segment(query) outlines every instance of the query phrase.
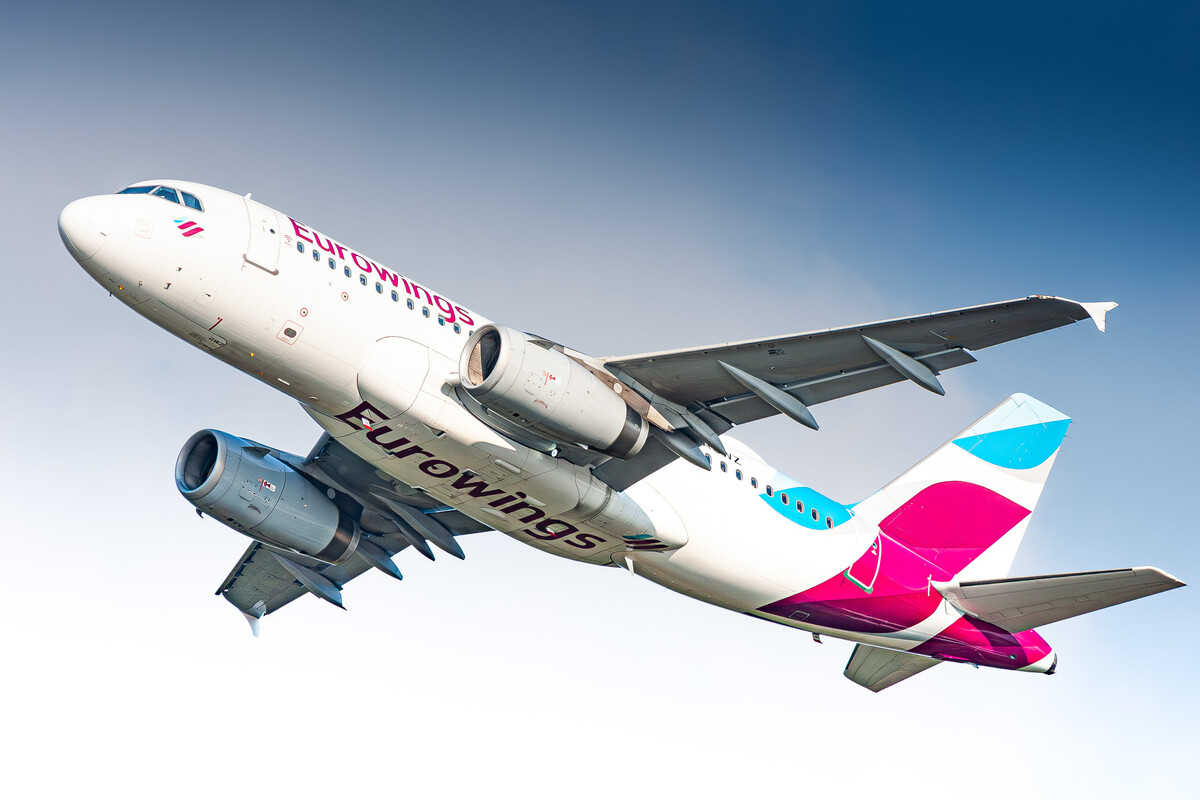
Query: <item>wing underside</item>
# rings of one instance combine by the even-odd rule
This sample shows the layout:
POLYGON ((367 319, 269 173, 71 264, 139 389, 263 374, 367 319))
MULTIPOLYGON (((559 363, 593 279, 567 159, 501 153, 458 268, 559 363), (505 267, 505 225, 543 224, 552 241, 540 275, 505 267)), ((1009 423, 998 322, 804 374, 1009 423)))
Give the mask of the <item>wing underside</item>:
POLYGON ((1021 299, 847 327, 754 340, 604 359, 602 367, 648 401, 674 431, 658 431, 661 445, 622 464, 612 460, 597 467, 594 474, 614 488, 623 489, 672 460, 681 451, 680 434, 688 444, 711 443, 712 438, 738 425, 783 412, 812 428, 817 426, 807 407, 910 379, 931 391, 942 392, 937 373, 976 361, 971 352, 1091 318, 1102 331, 1112 303, 1081 303, 1057 297, 1033 296, 1021 299))
POLYGON ((272 453, 295 468, 313 483, 334 491, 338 502, 348 506, 359 521, 365 543, 348 561, 334 566, 303 555, 257 542, 250 545, 216 592, 255 621, 315 589, 320 593, 327 580, 336 593, 349 581, 377 566, 398 578, 400 573, 387 566, 393 556, 413 546, 431 560, 434 552, 429 543, 460 557, 462 552, 452 538, 491 529, 454 509, 445 507, 420 490, 399 483, 351 453, 327 435, 323 435, 306 459, 277 451, 272 453), (302 578, 312 572, 319 577, 305 582, 302 578))
POLYGON ((937 372, 974 361, 970 352, 1092 318, 1102 327, 1105 313, 1116 304, 1086 304, 1055 297, 1034 297, 835 329, 695 348, 605 359, 605 366, 615 374, 624 374, 662 399, 686 408, 697 404, 736 425, 776 413, 774 409, 752 393, 720 366, 721 361, 779 386, 809 406, 907 379, 863 338, 886 344, 937 372))

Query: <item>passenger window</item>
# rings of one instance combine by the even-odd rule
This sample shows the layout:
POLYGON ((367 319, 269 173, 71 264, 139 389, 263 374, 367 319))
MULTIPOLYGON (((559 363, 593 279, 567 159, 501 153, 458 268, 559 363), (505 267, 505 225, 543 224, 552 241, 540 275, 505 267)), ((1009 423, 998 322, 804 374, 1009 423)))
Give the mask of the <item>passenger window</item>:
POLYGON ((429 318, 430 316, 430 311, 428 307, 423 307, 422 312, 424 317, 429 318))
POLYGON ((331 270, 336 269, 336 265, 334 260, 332 257, 328 259, 328 265, 331 270))
POLYGON ((737 480, 741 481, 743 479, 743 475, 741 470, 740 469, 735 471, 735 475, 737 480))
POLYGON ((319 262, 320 258, 320 252, 314 247, 312 254, 314 261, 319 262))
POLYGON ((750 482, 752 487, 757 488, 758 484, 756 477, 752 477, 750 482))
POLYGON ((410 297, 406 302, 407 308, 412 311, 415 307, 414 302, 410 297))
POLYGON ((720 461, 720 468, 722 472, 727 472, 727 466, 726 462, 722 461, 721 463, 720 461))
POLYGON ((780 500, 781 498, 781 503, 786 507, 789 503, 788 497, 786 493, 781 493, 780 500))
POLYGON ((459 323, 455 323, 453 327, 455 333, 458 334, 461 332, 461 327, 459 323))
POLYGON ((366 286, 367 284, 367 279, 365 274, 360 274, 359 276, 360 280, 360 284, 366 286))
POLYGON ((383 289, 382 285, 378 282, 375 283, 376 292, 382 295, 383 289))
POLYGON ((344 267, 344 274, 347 278, 351 276, 351 270, 349 266, 345 266, 347 267, 344 267))
POLYGON ((178 193, 173 189, 159 186, 153 193, 154 195, 168 200, 179 205, 178 193))
POLYGON ((831 517, 826 515, 825 520, 826 527, 831 529, 833 526, 833 521, 831 517))
POLYGON ((804 513, 804 505, 802 501, 798 500, 796 502, 796 508, 799 513, 804 513))
POLYGON ((152 190, 156 188, 153 184, 146 186, 132 186, 124 189, 118 194, 149 194, 152 190))
POLYGON ((198 198, 191 194, 186 192, 181 192, 184 204, 188 207, 201 212, 204 210, 198 198))
POLYGON ((438 318, 438 322, 440 326, 445 326, 446 322, 445 318, 439 314, 438 318))
POLYGON ((772 486, 768 485, 767 485, 765 489, 766 493, 768 497, 772 497, 773 495, 773 490, 772 486))
POLYGON ((814 521, 818 521, 820 516, 817 509, 813 508, 811 511, 811 516, 814 521))
POLYGON ((304 245, 303 242, 298 241, 296 244, 297 249, 299 253, 304 253, 305 251, 304 245))
POLYGON ((390 293, 391 298, 393 302, 398 302, 399 297, 398 296, 398 292, 394 290, 390 293))

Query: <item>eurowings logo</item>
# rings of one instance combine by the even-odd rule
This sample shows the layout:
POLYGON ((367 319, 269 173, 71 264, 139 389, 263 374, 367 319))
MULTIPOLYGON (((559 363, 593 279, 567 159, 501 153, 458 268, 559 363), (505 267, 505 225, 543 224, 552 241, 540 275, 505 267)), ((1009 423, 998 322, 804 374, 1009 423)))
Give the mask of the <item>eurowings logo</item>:
POLYGON ((185 217, 174 219, 174 222, 180 230, 185 238, 201 233, 204 229, 193 221, 185 217))

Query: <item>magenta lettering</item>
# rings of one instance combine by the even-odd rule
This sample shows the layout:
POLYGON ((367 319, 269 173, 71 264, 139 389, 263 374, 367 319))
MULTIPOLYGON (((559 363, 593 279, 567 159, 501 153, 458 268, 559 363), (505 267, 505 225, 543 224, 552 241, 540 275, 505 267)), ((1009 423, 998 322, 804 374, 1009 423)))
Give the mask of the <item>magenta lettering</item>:
POLYGON ((470 326, 475 325, 475 321, 465 309, 413 282, 373 262, 368 258, 344 246, 336 241, 302 225, 293 218, 288 217, 298 238, 313 245, 315 253, 316 248, 336 256, 343 261, 349 259, 362 271, 367 273, 376 272, 381 281, 389 283, 398 289, 402 284, 407 294, 422 301, 428 305, 435 305, 439 311, 442 318, 451 323, 460 322, 470 326))
POLYGON ((581 549, 592 549, 597 545, 606 542, 603 538, 594 534, 582 533, 573 539, 569 539, 565 541, 566 544, 581 549))
POLYGON ((401 459, 405 458, 410 455, 418 454, 433 457, 433 454, 423 450, 418 446, 415 445, 402 451, 394 453, 393 454, 396 458, 401 459))
POLYGON ((386 450, 392 450, 410 443, 408 438, 401 436, 389 442, 380 441, 380 438, 387 433, 391 433, 392 429, 388 426, 383 426, 369 432, 366 438, 373 443, 386 450))
POLYGON ((390 281, 394 287, 398 287, 398 275, 390 273, 389 271, 377 265, 374 265, 376 271, 384 282, 390 281))
POLYGON ((458 468, 447 461, 435 459, 431 459, 423 462, 419 465, 419 469, 432 477, 441 478, 446 478, 456 474, 459 472, 458 468))
POLYGON ((554 540, 580 532, 578 528, 568 523, 555 519, 545 519, 536 524, 535 529, 525 528, 522 532, 542 540, 554 540), (552 530, 555 526, 558 530, 552 530))
POLYGON ((374 415, 379 423, 385 422, 388 418, 384 413, 369 403, 365 401, 354 408, 336 417, 344 422, 356 430, 360 430, 364 427, 357 422, 361 421, 372 422, 366 418, 368 414, 374 415))
POLYGON ((332 239, 327 239, 327 244, 321 241, 321 235, 315 231, 311 231, 312 234, 315 240, 315 244, 319 246, 324 251, 332 253, 334 252, 334 244, 332 239))
POLYGON ((544 512, 529 503, 523 502, 518 502, 510 506, 500 509, 502 513, 509 514, 514 514, 520 510, 525 510, 525 515, 517 518, 522 523, 528 524, 545 516, 544 512))
POLYGON ((428 305, 432 303, 432 299, 428 291, 424 289, 415 283, 409 283, 409 293, 420 299, 421 293, 424 293, 425 301, 428 305))
POLYGON ((434 300, 439 310, 441 310, 446 316, 448 322, 453 323, 456 318, 453 306, 447 301, 438 295, 434 295, 434 300))
POLYGON ((452 483, 453 488, 465 490, 474 498, 482 498, 492 496, 498 494, 502 494, 505 490, 495 489, 489 489, 488 484, 470 473, 464 472, 452 483), (476 479, 472 482, 472 478, 476 479))
POLYGON ((294 219, 289 217, 289 219, 292 223, 297 237, 312 244, 312 240, 305 234, 309 233, 308 229, 301 225, 294 219))

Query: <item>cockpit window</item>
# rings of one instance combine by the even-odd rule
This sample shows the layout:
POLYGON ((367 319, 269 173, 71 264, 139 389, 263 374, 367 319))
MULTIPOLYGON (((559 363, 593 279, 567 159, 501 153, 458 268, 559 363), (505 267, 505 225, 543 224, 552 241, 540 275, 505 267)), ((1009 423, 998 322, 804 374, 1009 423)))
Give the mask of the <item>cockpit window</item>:
POLYGON ((157 185, 143 185, 139 186, 131 186, 122 190, 117 194, 152 194, 177 204, 181 204, 180 195, 182 195, 182 204, 197 211, 203 212, 203 205, 197 197, 187 192, 181 192, 169 187, 157 185))
POLYGON ((161 186, 154 190, 153 195, 166 199, 174 203, 179 204, 178 193, 173 189, 161 186))

